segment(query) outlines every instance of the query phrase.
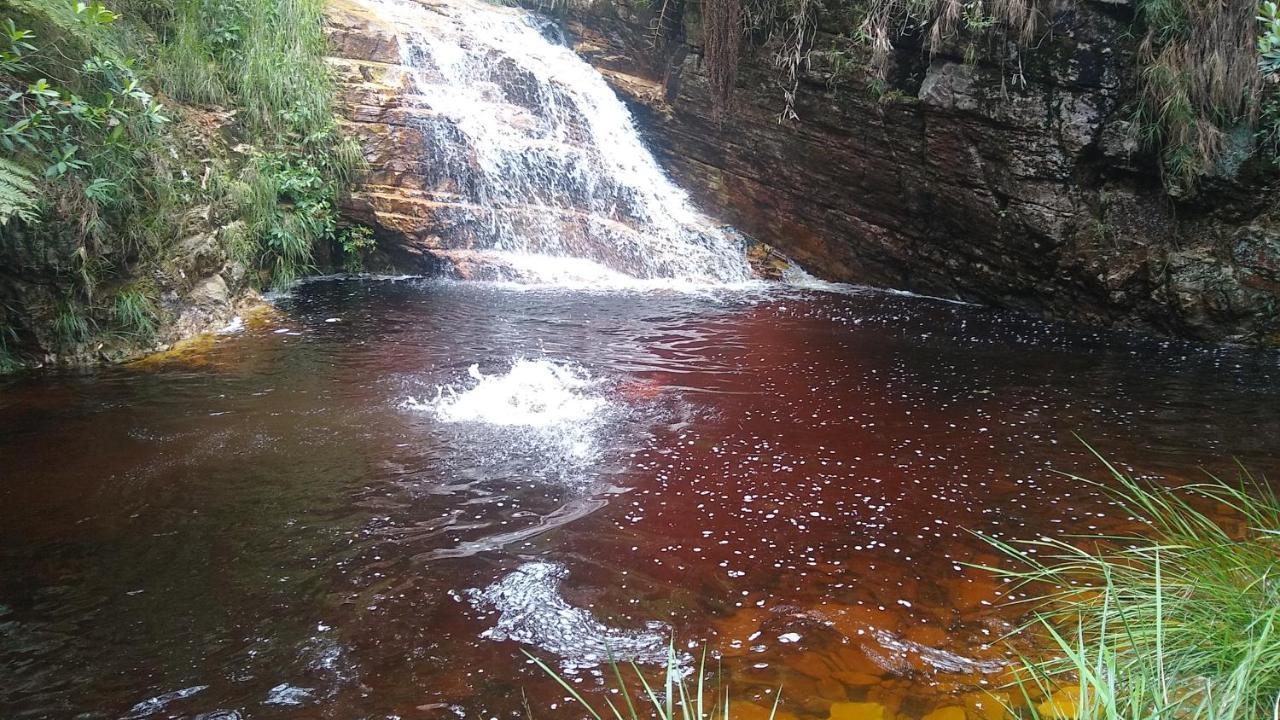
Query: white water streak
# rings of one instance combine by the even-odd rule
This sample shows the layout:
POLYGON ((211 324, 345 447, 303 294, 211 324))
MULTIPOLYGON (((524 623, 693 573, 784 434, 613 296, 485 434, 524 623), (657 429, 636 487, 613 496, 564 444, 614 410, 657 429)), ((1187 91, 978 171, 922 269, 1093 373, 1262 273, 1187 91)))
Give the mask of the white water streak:
POLYGON ((597 71, 558 40, 559 29, 521 10, 461 0, 427 6, 408 0, 366 0, 366 4, 397 29, 403 64, 411 69, 414 95, 405 99, 428 111, 423 122, 434 190, 482 241, 470 240, 463 250, 498 251, 505 279, 543 283, 613 285, 630 278, 663 279, 703 283, 742 283, 753 277, 739 242, 696 211, 684 193, 670 181, 640 139, 629 112, 597 71), (557 266, 547 258, 574 259, 557 266))

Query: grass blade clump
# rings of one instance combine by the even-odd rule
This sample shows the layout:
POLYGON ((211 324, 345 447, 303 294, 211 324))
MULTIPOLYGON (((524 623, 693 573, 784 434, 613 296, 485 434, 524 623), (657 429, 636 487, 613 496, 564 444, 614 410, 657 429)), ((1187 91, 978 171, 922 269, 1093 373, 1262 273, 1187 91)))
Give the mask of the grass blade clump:
MULTIPOLYGON (((638 720, 649 718, 660 720, 712 720, 716 718, 729 719, 730 699, 727 689, 711 691, 706 681, 708 676, 705 647, 700 660, 692 688, 682 659, 676 651, 673 644, 669 644, 663 679, 662 694, 652 685, 635 662, 628 663, 640 685, 639 693, 644 700, 638 708, 632 697, 633 690, 628 687, 622 668, 622 664, 610 656, 609 665, 616 684, 614 689, 623 699, 621 706, 605 695, 604 702, 607 712, 596 708, 558 672, 536 656, 526 651, 525 655, 569 693, 570 697, 596 720, 638 720)), ((768 719, 772 720, 776 717, 781 694, 777 692, 768 719)))
POLYGON ((1205 482, 1173 489, 1132 478, 1107 463, 1113 482, 1096 485, 1125 511, 1145 524, 1142 534, 1007 543, 986 539, 1019 563, 1017 569, 994 571, 1019 585, 1051 588, 1040 595, 1032 624, 1048 635, 1054 658, 1025 660, 1018 684, 1033 716, 1105 719, 1205 718, 1209 720, 1256 720, 1273 717, 1280 702, 1280 502, 1270 488, 1244 471, 1239 486, 1211 477, 1205 482))

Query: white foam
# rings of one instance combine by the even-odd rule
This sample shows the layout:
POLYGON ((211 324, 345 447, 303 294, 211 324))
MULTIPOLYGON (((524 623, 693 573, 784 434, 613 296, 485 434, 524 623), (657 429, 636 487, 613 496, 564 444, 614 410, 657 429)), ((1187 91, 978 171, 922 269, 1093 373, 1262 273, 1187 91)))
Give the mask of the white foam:
POLYGON ((305 704, 313 700, 313 689, 295 686, 285 683, 271 687, 266 698, 263 702, 270 705, 295 706, 305 704))
POLYGON ((513 290, 561 289, 566 290, 616 293, 665 291, 686 294, 706 294, 715 292, 764 290, 770 286, 769 282, 758 279, 749 279, 733 282, 708 283, 704 280, 681 277, 636 277, 612 269, 592 259, 541 254, 500 251, 467 251, 467 259, 476 260, 480 271, 468 276, 467 280, 513 290))
POLYGON ((161 694, 135 704, 124 717, 125 720, 131 720, 148 717, 162 711, 171 703, 175 701, 188 698, 206 690, 209 685, 197 685, 161 694))
POLYGON ((607 405, 606 399, 594 391, 600 385, 580 366, 546 360, 530 360, 516 359, 507 373, 500 375, 484 375, 477 364, 470 365, 468 373, 473 382, 469 388, 458 390, 454 385, 438 388, 436 397, 425 401, 411 398, 404 403, 409 408, 428 412, 441 421, 452 423, 458 422, 533 428, 551 428, 583 423, 597 416, 607 405))
POLYGON ((663 623, 650 621, 643 630, 628 630, 606 626, 587 610, 569 604, 562 596, 560 586, 568 574, 567 568, 557 563, 531 562, 523 565, 485 589, 467 591, 471 604, 479 610, 492 609, 498 613, 496 625, 480 634, 484 638, 501 641, 508 640, 534 646, 557 655, 565 673, 607 664, 611 658, 616 661, 664 665, 668 662, 670 628, 663 623))

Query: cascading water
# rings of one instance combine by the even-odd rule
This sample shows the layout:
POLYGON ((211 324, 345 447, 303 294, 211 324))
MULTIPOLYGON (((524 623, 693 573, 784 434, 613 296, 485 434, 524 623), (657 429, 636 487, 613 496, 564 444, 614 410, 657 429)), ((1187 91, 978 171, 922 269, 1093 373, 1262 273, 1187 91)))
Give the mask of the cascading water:
POLYGON ((629 112, 597 71, 564 45, 558 30, 519 10, 457 0, 428 7, 409 0, 367 0, 367 4, 398 32, 403 66, 410 67, 412 94, 404 100, 428 110, 421 122, 428 146, 433 213, 442 216, 441 254, 467 269, 468 276, 561 284, 625 285, 638 280, 737 284, 753 277, 737 236, 721 230, 692 207, 686 195, 669 180, 639 138, 629 112))

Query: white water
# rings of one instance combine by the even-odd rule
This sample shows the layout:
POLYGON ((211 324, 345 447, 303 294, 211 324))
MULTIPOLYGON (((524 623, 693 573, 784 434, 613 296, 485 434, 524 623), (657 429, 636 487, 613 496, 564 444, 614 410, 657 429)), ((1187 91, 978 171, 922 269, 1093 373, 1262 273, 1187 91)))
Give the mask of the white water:
POLYGON ((541 429, 551 429, 588 422, 595 418, 608 404, 603 397, 594 393, 597 384, 581 367, 544 360, 530 360, 519 358, 506 374, 485 376, 474 363, 468 370, 468 375, 474 382, 467 388, 452 386, 438 388, 436 398, 426 401, 411 399, 405 403, 411 408, 427 411, 443 422, 471 422, 502 426, 516 426, 541 429))
POLYGON ((709 284, 742 283, 753 278, 738 239, 713 225, 665 175, 639 137, 630 114, 599 73, 562 42, 557 29, 523 11, 463 0, 427 7, 408 0, 369 0, 365 3, 398 31, 403 66, 411 68, 413 94, 405 100, 428 111, 422 123, 428 147, 423 149, 434 196, 441 205, 432 211, 448 217, 457 236, 442 238, 449 248, 466 251, 467 273, 490 279, 569 285, 626 286, 635 280, 709 284))
POLYGON ((597 459, 610 422, 617 419, 621 409, 608 399, 604 384, 575 363, 516 358, 506 372, 486 375, 474 364, 468 370, 468 378, 435 388, 433 397, 409 397, 401 403, 405 409, 426 415, 441 424, 442 431, 462 439, 462 444, 485 453, 481 461, 501 464, 510 456, 541 459, 544 477, 556 477, 558 482, 579 484, 584 476, 582 470, 597 459))
MULTIPOLYGON (((650 621, 644 630, 628 630, 606 626, 587 610, 569 604, 560 593, 560 585, 569 572, 562 564, 544 562, 528 562, 485 589, 467 591, 471 604, 479 610, 494 610, 498 616, 494 626, 482 633, 482 637, 495 640, 509 640, 535 646, 560 656, 564 672, 597 667, 610 660, 665 665, 668 661, 668 645, 671 629, 663 623, 650 621)), ((683 655, 677 661, 688 661, 683 655)))

